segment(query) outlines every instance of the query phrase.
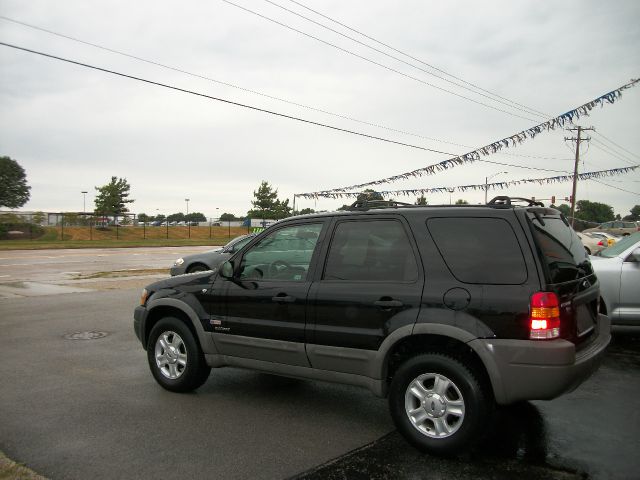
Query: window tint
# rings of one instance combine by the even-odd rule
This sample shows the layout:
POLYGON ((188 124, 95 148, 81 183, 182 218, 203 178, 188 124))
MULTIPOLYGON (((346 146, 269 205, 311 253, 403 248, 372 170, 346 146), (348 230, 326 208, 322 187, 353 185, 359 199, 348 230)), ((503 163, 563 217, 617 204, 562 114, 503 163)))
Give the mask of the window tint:
POLYGON ((231 253, 235 252, 239 250, 250 241, 252 240, 253 236, 251 235, 244 235, 246 236, 239 237, 233 240, 227 244, 224 248, 225 251, 231 253))
POLYGON ((419 276, 414 254, 410 243, 402 224, 395 220, 369 220, 340 222, 337 226, 331 243, 323 279, 330 280, 368 281, 395 282, 415 282, 419 276))
POLYGON ((560 283, 574 280, 593 273, 584 246, 574 231, 564 223, 562 219, 556 216, 542 216, 538 218, 530 215, 534 237, 543 257, 546 261, 550 277, 548 280, 552 283, 560 283))
POLYGON ((459 281, 467 283, 494 284, 522 284, 527 278, 527 271, 522 252, 512 228, 506 220, 493 218, 434 218, 427 221, 427 226, 436 243, 438 249, 451 272, 459 281))
POLYGON ((322 224, 304 224, 277 229, 269 234, 246 252, 242 259, 240 267, 240 279, 292 281, 304 281, 306 277, 322 226, 322 224))

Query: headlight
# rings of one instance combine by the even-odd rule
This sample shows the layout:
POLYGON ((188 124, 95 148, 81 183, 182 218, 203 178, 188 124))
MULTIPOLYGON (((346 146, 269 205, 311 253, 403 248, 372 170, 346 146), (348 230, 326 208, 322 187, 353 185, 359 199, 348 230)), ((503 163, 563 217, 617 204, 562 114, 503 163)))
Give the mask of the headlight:
POLYGON ((140 305, 143 306, 145 305, 147 300, 151 293, 152 292, 147 291, 146 288, 142 290, 140 301, 140 305))
POLYGON ((184 259, 182 258, 177 259, 174 263, 174 266, 179 266, 183 264, 184 263, 184 259))

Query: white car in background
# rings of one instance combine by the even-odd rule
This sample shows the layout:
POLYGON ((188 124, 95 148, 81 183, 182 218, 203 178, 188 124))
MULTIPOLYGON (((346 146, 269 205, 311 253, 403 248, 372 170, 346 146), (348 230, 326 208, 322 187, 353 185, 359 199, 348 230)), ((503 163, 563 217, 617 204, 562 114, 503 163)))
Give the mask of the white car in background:
POLYGON ((587 253, 593 255, 600 251, 613 245, 620 238, 613 235, 602 232, 576 232, 583 244, 587 253))
POLYGON ((614 245, 599 252, 597 256, 590 256, 592 266, 600 282, 601 306, 601 311, 610 318, 612 325, 629 326, 640 326, 640 231, 621 239, 614 245))

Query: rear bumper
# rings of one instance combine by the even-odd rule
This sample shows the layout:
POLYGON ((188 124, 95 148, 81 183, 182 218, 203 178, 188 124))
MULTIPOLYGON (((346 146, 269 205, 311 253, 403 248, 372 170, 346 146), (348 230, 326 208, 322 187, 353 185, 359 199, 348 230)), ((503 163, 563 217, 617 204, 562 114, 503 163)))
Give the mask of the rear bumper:
POLYGON ((596 338, 584 349, 576 352, 574 344, 562 339, 547 341, 478 339, 468 343, 482 359, 490 377, 497 403, 502 405, 524 400, 548 400, 572 391, 592 375, 599 367, 611 338, 609 318, 599 314, 596 338))

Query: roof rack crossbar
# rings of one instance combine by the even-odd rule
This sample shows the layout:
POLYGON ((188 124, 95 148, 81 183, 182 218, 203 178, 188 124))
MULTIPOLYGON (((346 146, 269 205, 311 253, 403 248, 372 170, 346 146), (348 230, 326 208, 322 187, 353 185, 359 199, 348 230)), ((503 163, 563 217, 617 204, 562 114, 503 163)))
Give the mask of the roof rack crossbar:
POLYGON ((365 200, 357 200, 350 206, 345 210, 352 211, 365 211, 371 209, 396 208, 399 207, 411 207, 415 205, 409 203, 401 202, 393 200, 365 200))
POLYGON ((487 203, 487 205, 504 206, 510 206, 514 204, 514 202, 526 202, 528 207, 535 206, 544 207, 544 204, 542 202, 527 198, 521 197, 496 196, 487 203))

